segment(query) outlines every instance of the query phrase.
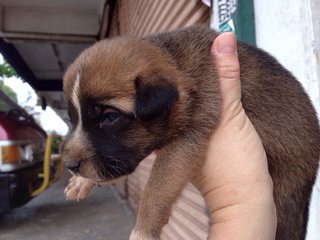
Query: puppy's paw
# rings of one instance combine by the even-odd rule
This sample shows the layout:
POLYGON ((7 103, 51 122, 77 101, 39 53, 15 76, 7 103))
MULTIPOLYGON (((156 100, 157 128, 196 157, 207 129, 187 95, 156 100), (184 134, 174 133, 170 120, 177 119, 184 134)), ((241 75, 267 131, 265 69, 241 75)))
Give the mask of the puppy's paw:
POLYGON ((160 237, 156 238, 148 235, 149 234, 146 234, 141 231, 133 229, 130 236, 129 240, 160 240, 160 237))
POLYGON ((84 199, 89 195, 92 190, 96 185, 97 184, 93 181, 79 176, 73 176, 69 181, 69 183, 67 187, 65 188, 64 193, 67 200, 76 200, 78 201, 84 199))

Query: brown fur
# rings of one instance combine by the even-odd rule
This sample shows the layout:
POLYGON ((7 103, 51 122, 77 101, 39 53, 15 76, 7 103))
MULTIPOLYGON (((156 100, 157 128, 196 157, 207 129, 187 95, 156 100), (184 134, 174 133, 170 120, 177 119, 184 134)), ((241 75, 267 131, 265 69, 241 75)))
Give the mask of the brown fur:
MULTIPOLYGON (((213 40, 218 35, 205 27, 198 26, 172 32, 159 34, 141 39, 128 39, 124 38, 102 41, 84 51, 68 70, 64 79, 64 90, 72 106, 72 91, 77 73, 80 73, 80 92, 78 96, 83 107, 81 115, 84 119, 83 135, 85 139, 81 146, 76 147, 79 142, 72 129, 62 148, 62 154, 65 159, 81 162, 78 174, 98 181, 109 180, 106 169, 116 157, 124 165, 134 166, 121 175, 131 173, 141 160, 153 151, 157 152, 157 158, 148 183, 141 201, 134 235, 157 238, 168 219, 172 205, 188 180, 192 178, 202 164, 205 156, 208 139, 213 132, 219 119, 221 95, 210 50, 213 40), (111 106, 133 114, 132 118, 120 117, 131 129, 124 128, 127 125, 113 125, 97 130, 92 127, 92 120, 86 118, 92 115, 91 108, 99 104, 111 106), (148 109, 148 99, 152 102, 157 102, 149 91, 154 91, 156 97, 159 93, 159 105, 164 95, 173 101, 164 102, 165 107, 148 109), (130 156, 137 156, 134 165, 129 159, 125 161, 114 145, 110 137, 114 137, 130 156), (91 174, 82 163, 88 162, 97 167, 90 167, 91 174), (84 154, 79 157, 79 149, 86 149, 84 154), (149 110, 155 111, 155 115, 145 115, 149 110), (111 131, 112 135, 104 135, 100 132, 111 131), (144 96, 147 103, 140 100, 144 96), (121 109, 121 104, 125 104, 125 108, 121 109), (98 170, 102 165, 105 170, 98 170), (104 145, 103 141, 111 141, 104 145)), ((314 110, 302 87, 287 70, 282 67, 277 61, 266 53, 251 46, 238 42, 238 48, 241 70, 242 100, 244 109, 260 135, 268 157, 269 168, 274 184, 274 194, 278 218, 277 240, 296 240, 304 238, 309 200, 318 165, 320 150, 320 137, 318 121, 314 110)))

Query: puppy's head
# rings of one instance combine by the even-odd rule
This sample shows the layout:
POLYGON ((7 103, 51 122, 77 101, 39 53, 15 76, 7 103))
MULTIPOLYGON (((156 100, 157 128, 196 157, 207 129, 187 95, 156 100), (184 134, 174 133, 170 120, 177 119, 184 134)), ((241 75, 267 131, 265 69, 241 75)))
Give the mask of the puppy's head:
POLYGON ((183 87, 179 79, 183 78, 182 73, 178 71, 169 56, 162 50, 143 40, 125 39, 103 40, 83 52, 69 68, 64 77, 64 89, 69 105, 69 113, 72 126, 61 148, 61 153, 67 167, 76 173, 96 181, 106 181, 132 173, 139 163, 153 151, 160 148, 172 140, 183 127, 184 123, 181 121, 185 96, 183 87))

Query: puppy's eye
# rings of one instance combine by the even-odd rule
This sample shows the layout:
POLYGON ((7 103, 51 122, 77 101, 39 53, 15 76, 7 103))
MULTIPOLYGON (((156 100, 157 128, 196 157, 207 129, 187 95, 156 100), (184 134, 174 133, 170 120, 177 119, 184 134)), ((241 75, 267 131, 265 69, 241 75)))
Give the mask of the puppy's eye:
POLYGON ((101 128, 106 127, 110 127, 114 125, 122 116, 122 113, 117 109, 113 107, 109 106, 98 105, 93 108, 93 115, 96 122, 100 129, 101 128))
POLYGON ((119 115, 119 113, 115 112, 108 112, 104 114, 104 122, 108 123, 112 123, 113 122, 117 119, 118 119, 119 115))
POLYGON ((121 117, 120 112, 114 109, 113 109, 108 108, 104 109, 101 115, 99 126, 101 128, 106 127, 110 127, 114 125, 120 117, 121 117))

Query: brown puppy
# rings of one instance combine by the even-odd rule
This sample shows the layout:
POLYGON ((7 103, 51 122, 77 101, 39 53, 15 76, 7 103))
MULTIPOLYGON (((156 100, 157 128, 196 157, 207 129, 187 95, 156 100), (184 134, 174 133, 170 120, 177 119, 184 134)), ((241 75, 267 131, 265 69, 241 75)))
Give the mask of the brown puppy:
MULTIPOLYGON (((135 228, 130 239, 157 239, 170 214, 171 207, 187 182, 193 178, 203 163, 206 152, 208 139, 213 134, 219 120, 221 98, 217 77, 210 53, 210 47, 217 34, 206 27, 196 26, 172 32, 158 34, 141 39, 121 38, 101 41, 83 52, 69 68, 64 77, 64 89, 69 102, 69 112, 73 127, 70 131, 62 147, 62 155, 67 167, 77 175, 98 182, 105 182, 132 173, 139 163, 153 151, 158 155, 140 204, 135 228)), ((243 43, 239 43, 238 47, 241 70, 242 96, 243 107, 259 133, 267 154, 270 173, 274 182, 274 195, 277 208, 278 221, 277 240, 296 240, 304 238, 308 213, 308 204, 318 165, 320 150, 320 137, 318 121, 314 110, 300 83, 273 58, 263 51, 243 43)), ((76 179, 67 190, 67 197, 78 198, 79 187, 75 187, 76 179)), ((88 189, 93 186, 92 181, 88 189)))

